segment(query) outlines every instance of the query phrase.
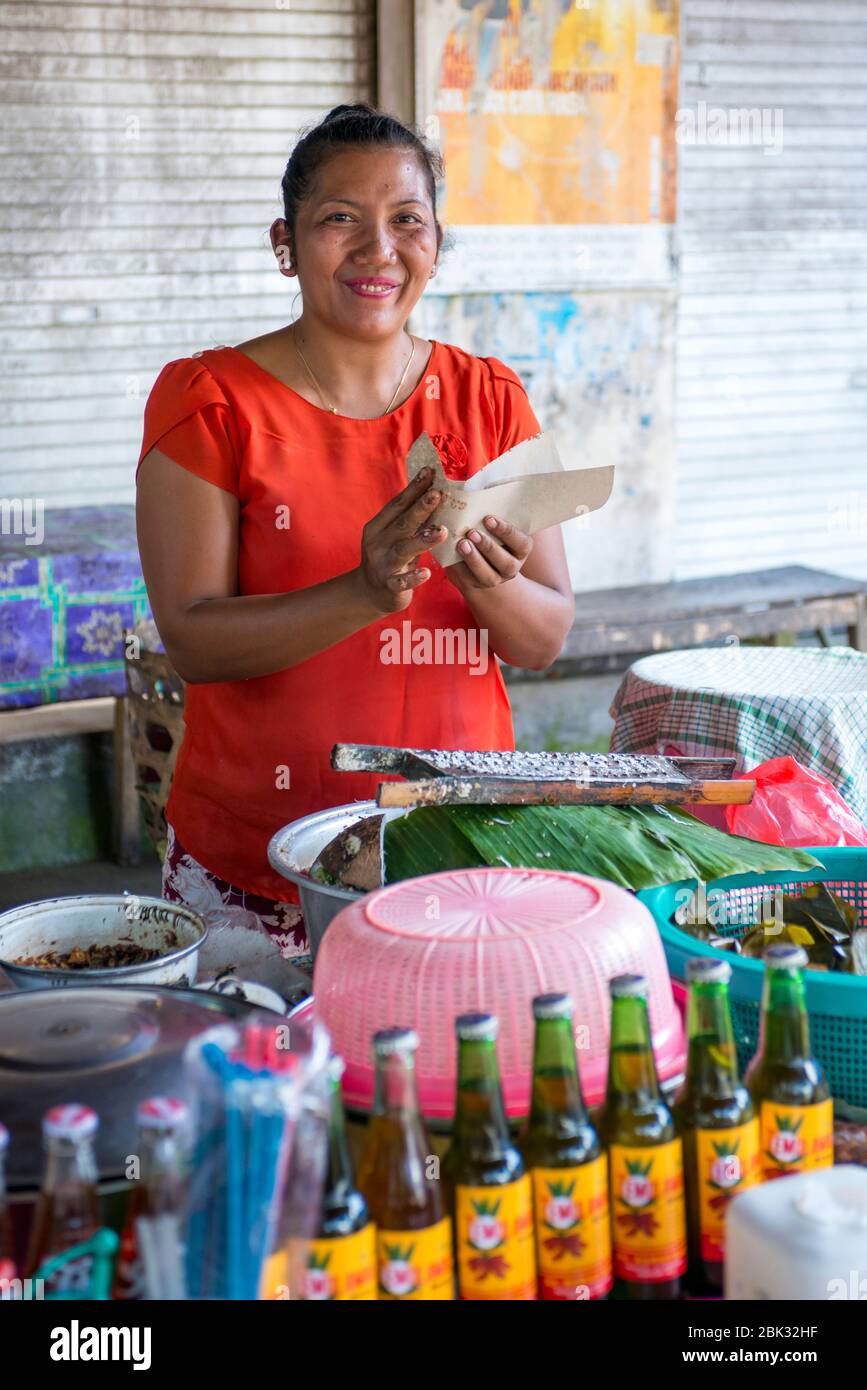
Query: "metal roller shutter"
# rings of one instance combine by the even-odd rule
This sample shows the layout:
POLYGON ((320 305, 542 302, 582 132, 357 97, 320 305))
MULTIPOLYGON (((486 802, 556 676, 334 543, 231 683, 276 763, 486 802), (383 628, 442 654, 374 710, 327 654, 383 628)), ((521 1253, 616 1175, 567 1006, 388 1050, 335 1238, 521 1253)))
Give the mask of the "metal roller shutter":
POLYGON ((125 3, 0 3, 0 122, 5 174, 0 234, 0 491, 5 497, 39 495, 49 506, 131 502, 144 398, 164 362, 217 343, 239 341, 287 321, 291 296, 275 269, 266 229, 281 212, 279 180, 295 135, 336 103, 371 98, 375 84, 374 0, 212 0, 180 5, 171 0, 125 3))
POLYGON ((798 562, 867 578, 867 0, 684 0, 681 106, 696 113, 702 101, 709 132, 712 108, 767 110, 765 138, 774 146, 774 110, 782 109, 782 150, 768 155, 760 145, 680 145, 679 235, 680 279, 677 384, 678 468, 676 574, 687 577, 798 562))

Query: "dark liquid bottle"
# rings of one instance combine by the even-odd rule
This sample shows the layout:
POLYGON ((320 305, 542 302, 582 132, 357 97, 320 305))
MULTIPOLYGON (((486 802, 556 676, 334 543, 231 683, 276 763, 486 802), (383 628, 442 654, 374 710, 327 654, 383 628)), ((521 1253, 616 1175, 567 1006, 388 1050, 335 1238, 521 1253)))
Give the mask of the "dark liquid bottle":
POLYGON ((376 1236, 366 1200, 356 1185, 346 1130, 340 1083, 343 1067, 338 1058, 332 1066, 330 1085, 330 1108, 328 1164, 318 1232, 310 1247, 304 1284, 304 1296, 307 1300, 368 1301, 377 1299, 376 1264, 376 1236))
POLYGON ((544 1300, 573 1301, 604 1298, 612 1286, 612 1272, 607 1159, 585 1106, 578 1069, 573 1026, 573 1002, 568 994, 549 994, 534 998, 535 1035, 531 1116, 520 1146, 533 1183, 539 1295, 544 1300))
POLYGON ((812 1052, 802 970, 809 961, 805 951, 799 946, 781 944, 770 947, 765 954, 765 976, 759 1049, 748 1066, 745 1078, 760 1120, 762 1176, 765 1181, 816 1168, 833 1165, 833 1108, 824 1074, 812 1052))
POLYGON ((510 1136, 503 1102, 496 1048, 497 1021, 491 1014, 471 1014, 457 1018, 458 1074, 454 1138, 444 1164, 444 1174, 454 1205, 460 1299, 531 1300, 537 1297, 531 1185, 522 1156, 510 1136))
POLYGON ((689 999, 687 1013, 688 1043, 687 1078, 674 1107, 675 1122, 684 1146, 689 1266, 686 1282, 687 1290, 698 1297, 722 1294, 725 1247, 725 1213, 732 1198, 759 1181, 759 1129, 749 1092, 739 1081, 736 1052, 728 996, 731 967, 727 961, 698 956, 688 962, 689 999))
POLYGON ((67 1103, 48 1111, 44 1118, 45 1170, 25 1267, 25 1277, 44 1277, 46 1298, 61 1295, 87 1297, 92 1285, 94 1255, 90 1253, 75 1254, 45 1277, 39 1271, 47 1262, 65 1254, 94 1236, 99 1228, 96 1161, 94 1151, 94 1141, 99 1122, 95 1112, 81 1105, 67 1103))
POLYGON ((377 1231, 379 1298, 437 1301, 454 1299, 452 1236, 451 1220, 446 1211, 438 1162, 420 1112, 415 1079, 415 1056, 419 1039, 412 1029, 394 1028, 376 1033, 373 1042, 376 1070, 375 1102, 364 1152, 358 1171, 358 1185, 366 1200, 377 1231))
POLYGON ((608 1086, 599 1128, 604 1142, 608 1145, 615 1283, 613 1297, 635 1300, 670 1300, 680 1297, 682 1277, 686 1268, 686 1236, 682 1148, 670 1111, 661 1094, 653 1054, 646 998, 647 986, 643 976, 625 974, 610 981, 612 1002, 608 1086))

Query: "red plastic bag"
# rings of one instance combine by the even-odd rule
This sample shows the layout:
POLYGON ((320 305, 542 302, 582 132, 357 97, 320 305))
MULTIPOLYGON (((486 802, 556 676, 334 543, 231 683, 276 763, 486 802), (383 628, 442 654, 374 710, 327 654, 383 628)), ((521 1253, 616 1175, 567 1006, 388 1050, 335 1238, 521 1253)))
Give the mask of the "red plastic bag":
POLYGON ((823 776, 802 766, 794 757, 786 756, 769 760, 739 777, 754 779, 757 785, 752 803, 725 807, 726 826, 731 833, 767 843, 790 847, 825 846, 867 846, 867 828, 858 819, 831 783, 823 776))

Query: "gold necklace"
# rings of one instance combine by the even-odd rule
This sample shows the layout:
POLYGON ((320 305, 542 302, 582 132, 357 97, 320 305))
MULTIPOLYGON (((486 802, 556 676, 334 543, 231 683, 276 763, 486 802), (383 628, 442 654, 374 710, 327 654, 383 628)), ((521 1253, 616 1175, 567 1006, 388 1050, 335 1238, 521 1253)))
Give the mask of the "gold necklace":
MULTIPOLYGON (((315 375, 305 357, 298 343, 293 325, 292 341, 303 365, 309 376, 325 408, 334 414, 338 414, 337 407, 328 403, 315 375)), ((397 386, 383 414, 384 415, 389 413, 403 386, 414 357, 415 345, 414 339, 409 334, 411 342, 411 352, 397 386)))

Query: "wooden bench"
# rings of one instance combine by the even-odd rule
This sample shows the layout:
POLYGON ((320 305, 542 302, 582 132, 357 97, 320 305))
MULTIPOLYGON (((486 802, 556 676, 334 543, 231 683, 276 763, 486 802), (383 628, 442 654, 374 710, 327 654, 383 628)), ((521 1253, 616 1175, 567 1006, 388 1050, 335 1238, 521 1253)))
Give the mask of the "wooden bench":
POLYGON ((126 701, 124 697, 106 696, 0 711, 0 744, 51 737, 110 732, 113 737, 112 850, 115 861, 120 864, 134 864, 140 861, 140 815, 138 797, 135 787, 135 773, 126 721, 126 701))
POLYGON ((726 637, 779 639, 782 635, 814 630, 824 645, 829 645, 829 629, 847 628, 849 645, 858 650, 867 651, 867 609, 864 604, 867 583, 797 565, 746 573, 584 592, 577 595, 574 622, 553 673, 563 675, 570 666, 576 674, 593 669, 615 669, 641 654, 722 642, 726 637))

